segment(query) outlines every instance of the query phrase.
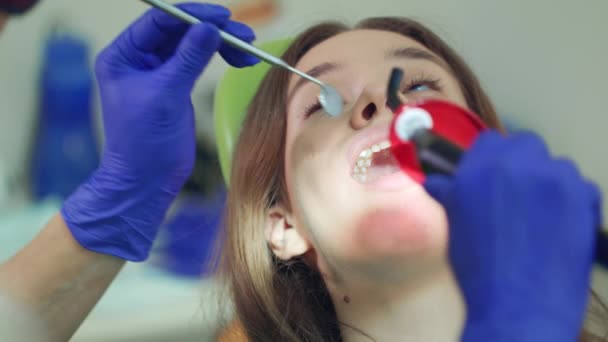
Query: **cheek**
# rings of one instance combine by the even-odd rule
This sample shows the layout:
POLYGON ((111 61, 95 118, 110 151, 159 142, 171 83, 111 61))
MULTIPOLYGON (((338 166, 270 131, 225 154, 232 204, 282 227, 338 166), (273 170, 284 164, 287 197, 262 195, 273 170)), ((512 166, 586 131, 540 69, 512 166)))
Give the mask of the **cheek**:
POLYGON ((286 151, 285 166, 289 193, 295 205, 299 204, 307 210, 303 211, 310 216, 320 216, 343 198, 349 184, 349 176, 345 153, 339 148, 344 145, 338 133, 334 131, 333 135, 330 128, 319 125, 298 135, 292 142, 288 142, 286 151))
POLYGON ((452 80, 447 93, 448 99, 449 100, 455 104, 456 104, 463 108, 468 108, 468 105, 465 98, 460 86, 459 83, 454 80, 452 80))
POLYGON ((309 226, 325 230, 327 226, 339 224, 349 211, 344 210, 349 206, 345 201, 349 181, 345 179, 346 173, 343 166, 338 163, 335 158, 328 158, 326 154, 320 154, 311 149, 307 148, 305 152, 295 152, 293 160, 287 165, 287 179, 290 198, 298 214, 309 226))
POLYGON ((323 254, 323 250, 334 249, 334 244, 345 240, 346 230, 352 227, 352 217, 360 205, 358 196, 353 196, 351 182, 346 161, 336 157, 336 151, 320 151, 312 144, 297 144, 289 153, 290 157, 286 157, 286 175, 288 192, 294 216, 303 233, 313 245, 323 254))

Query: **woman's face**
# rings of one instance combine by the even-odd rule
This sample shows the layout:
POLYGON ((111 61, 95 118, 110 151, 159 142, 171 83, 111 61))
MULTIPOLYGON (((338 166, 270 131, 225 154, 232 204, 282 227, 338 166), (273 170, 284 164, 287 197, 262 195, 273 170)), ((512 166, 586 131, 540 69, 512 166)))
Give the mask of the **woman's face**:
POLYGON ((301 239, 300 244, 292 243, 292 246, 306 246, 307 256, 315 260, 326 280, 369 279, 384 279, 392 282, 444 260, 447 237, 447 223, 442 207, 425 192, 423 187, 401 172, 386 153, 372 151, 384 148, 393 114, 386 104, 387 83, 392 68, 399 67, 404 70, 403 97, 407 102, 425 98, 443 99, 467 107, 457 81, 448 70, 445 62, 416 41, 396 33, 377 30, 356 30, 337 35, 314 47, 297 64, 297 68, 306 71, 338 89, 345 103, 342 115, 334 119, 323 113, 317 101, 319 86, 295 76, 289 82, 286 145, 286 180, 291 207, 287 227, 293 231, 287 237, 301 239))

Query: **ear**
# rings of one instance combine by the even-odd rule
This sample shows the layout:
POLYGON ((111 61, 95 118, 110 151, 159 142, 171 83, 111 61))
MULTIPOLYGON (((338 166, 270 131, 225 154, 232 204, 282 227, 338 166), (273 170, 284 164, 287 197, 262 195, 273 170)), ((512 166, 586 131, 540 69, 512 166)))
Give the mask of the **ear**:
POLYGON ((270 246, 275 256, 283 260, 288 260, 304 254, 311 249, 311 245, 296 229, 294 225, 294 221, 290 213, 285 210, 282 206, 276 205, 269 209, 267 215, 265 231, 266 239, 270 246))

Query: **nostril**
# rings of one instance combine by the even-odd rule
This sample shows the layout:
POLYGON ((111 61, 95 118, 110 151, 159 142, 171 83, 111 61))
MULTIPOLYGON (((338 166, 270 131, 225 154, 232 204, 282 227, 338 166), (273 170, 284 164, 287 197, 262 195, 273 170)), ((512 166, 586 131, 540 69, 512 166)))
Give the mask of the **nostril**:
POLYGON ((365 120, 370 120, 373 116, 375 113, 377 109, 375 104, 373 103, 369 103, 363 110, 362 115, 365 120))

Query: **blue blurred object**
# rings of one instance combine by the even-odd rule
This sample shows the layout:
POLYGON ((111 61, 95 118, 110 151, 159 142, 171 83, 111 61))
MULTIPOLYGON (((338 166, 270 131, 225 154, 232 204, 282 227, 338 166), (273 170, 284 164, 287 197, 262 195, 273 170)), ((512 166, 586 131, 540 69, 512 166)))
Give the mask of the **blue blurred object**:
POLYGON ((93 79, 89 62, 89 48, 85 41, 77 36, 65 34, 52 34, 46 44, 39 91, 40 103, 36 134, 33 146, 30 174, 31 178, 32 196, 36 201, 50 196, 65 198, 75 190, 79 184, 87 178, 98 165, 98 151, 93 129, 92 116, 93 79))
POLYGON ((203 275, 211 274, 215 269, 214 258, 215 245, 223 216, 226 197, 226 190, 222 189, 212 196, 194 195, 186 195, 180 198, 175 207, 175 213, 167 222, 163 228, 166 235, 165 245, 162 249, 163 259, 162 264, 168 271, 181 276, 198 278, 203 275))

